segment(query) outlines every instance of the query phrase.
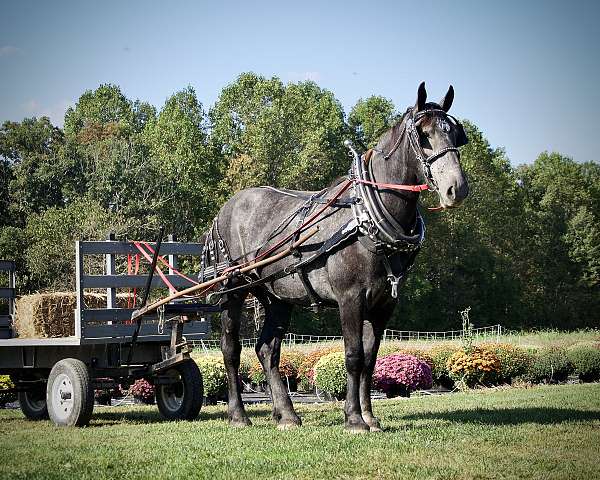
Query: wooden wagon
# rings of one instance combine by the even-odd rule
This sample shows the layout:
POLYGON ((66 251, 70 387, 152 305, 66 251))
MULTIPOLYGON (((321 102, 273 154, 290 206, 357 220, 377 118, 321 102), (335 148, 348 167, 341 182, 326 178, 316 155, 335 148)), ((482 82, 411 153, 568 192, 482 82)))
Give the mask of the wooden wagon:
POLYGON ((203 401, 202 375, 189 356, 190 348, 187 341, 205 339, 210 331, 210 315, 220 310, 218 306, 184 300, 167 303, 164 308, 144 314, 139 325, 131 320, 134 309, 119 307, 117 301, 117 289, 165 289, 165 279, 178 289, 190 286, 189 281, 174 273, 180 256, 201 257, 203 247, 200 243, 163 242, 160 246, 160 255, 168 256, 169 273, 161 276, 127 273, 115 274, 115 261, 118 256, 135 255, 139 253, 134 243, 111 240, 105 241, 76 241, 76 284, 77 304, 74 312, 75 326, 73 336, 57 338, 16 338, 12 326, 15 296, 15 264, 9 261, 0 261, 0 273, 9 276, 8 287, 0 289, 0 297, 9 301, 8 315, 0 317, 0 374, 8 374, 13 379, 23 413, 31 420, 50 418, 56 425, 81 426, 89 422, 94 406, 94 390, 115 385, 131 385, 136 379, 145 378, 155 384, 156 400, 160 412, 166 419, 192 419, 198 415, 203 401), (84 294, 91 289, 106 291, 106 308, 87 308, 84 294), (85 273, 84 267, 93 256, 97 263, 105 262, 104 274, 85 273))

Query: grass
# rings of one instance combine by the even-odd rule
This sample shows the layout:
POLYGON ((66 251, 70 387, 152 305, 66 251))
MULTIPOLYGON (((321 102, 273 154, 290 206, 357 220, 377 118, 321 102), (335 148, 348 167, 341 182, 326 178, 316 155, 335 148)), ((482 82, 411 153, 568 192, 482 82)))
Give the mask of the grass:
POLYGON ((225 406, 204 408, 198 421, 177 423, 161 421, 154 407, 123 407, 97 408, 91 426, 83 429, 59 429, 46 422, 26 422, 18 411, 0 411, 0 436, 1 442, 0 479, 115 478, 261 478, 409 478, 413 479, 528 478, 558 479, 563 478, 600 478, 600 384, 541 386, 528 389, 512 388, 474 391, 443 396, 426 396, 375 402, 374 407, 387 430, 380 434, 352 435, 342 430, 341 404, 299 405, 298 410, 305 423, 301 429, 279 432, 272 424, 268 405, 248 409, 255 426, 240 430, 229 428, 224 420, 225 406))

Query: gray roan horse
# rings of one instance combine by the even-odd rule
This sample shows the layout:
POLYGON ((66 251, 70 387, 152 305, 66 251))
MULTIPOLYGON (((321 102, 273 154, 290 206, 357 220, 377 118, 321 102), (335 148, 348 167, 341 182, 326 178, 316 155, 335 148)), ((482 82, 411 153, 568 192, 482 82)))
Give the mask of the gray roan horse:
POLYGON ((441 208, 456 207, 467 197, 468 186, 459 161, 458 147, 468 142, 460 122, 447 113, 453 101, 454 93, 452 85, 439 104, 427 102, 425 86, 423 82, 419 87, 416 105, 408 109, 401 119, 379 139, 377 146, 360 158, 356 153, 348 177, 339 179, 321 192, 304 192, 263 187, 246 189, 233 196, 220 210, 206 238, 209 264, 235 265, 254 259, 279 241, 288 237, 319 210, 324 210, 310 225, 319 225, 319 232, 293 254, 250 276, 229 281, 220 294, 222 311, 222 334, 221 345, 228 377, 228 415, 231 426, 245 426, 251 424, 243 406, 238 375, 241 348, 239 340, 240 317, 245 296, 251 292, 264 306, 266 320, 255 349, 271 389, 274 419, 280 429, 301 425, 278 371, 281 343, 288 326, 293 305, 310 306, 323 305, 339 308, 344 341, 347 376, 347 392, 344 410, 346 428, 353 432, 381 430, 379 421, 373 414, 370 396, 372 376, 382 333, 396 303, 398 284, 412 264, 424 238, 424 224, 417 208, 420 188, 400 190, 393 187, 423 183, 438 194, 441 208), (243 287, 250 281, 259 281, 250 288, 243 287))

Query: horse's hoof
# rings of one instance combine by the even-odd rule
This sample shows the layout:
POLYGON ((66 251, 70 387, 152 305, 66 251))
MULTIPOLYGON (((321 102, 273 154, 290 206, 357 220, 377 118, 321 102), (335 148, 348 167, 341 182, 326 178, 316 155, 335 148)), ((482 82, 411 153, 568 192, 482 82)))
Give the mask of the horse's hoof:
POLYGON ((247 427, 252 425, 252 423, 248 417, 244 417, 240 418, 230 418, 229 423, 230 426, 236 428, 242 428, 247 427))
POLYGON ((347 432, 354 434, 365 434, 370 432, 371 431, 369 427, 365 424, 364 426, 360 425, 346 426, 345 428, 347 432))
POLYGON ((353 433, 357 434, 364 433, 368 433, 371 431, 369 425, 368 425, 364 422, 357 422, 353 423, 346 423, 345 428, 349 433, 353 433))
POLYGON ((370 432, 379 432, 383 431, 381 427, 380 423, 378 419, 374 417, 365 417, 363 416, 365 423, 369 426, 370 432))
POLYGON ((299 427, 303 424, 302 423, 299 417, 295 417, 297 418, 282 419, 278 421, 277 425, 277 429, 280 430, 289 430, 294 429, 299 427))

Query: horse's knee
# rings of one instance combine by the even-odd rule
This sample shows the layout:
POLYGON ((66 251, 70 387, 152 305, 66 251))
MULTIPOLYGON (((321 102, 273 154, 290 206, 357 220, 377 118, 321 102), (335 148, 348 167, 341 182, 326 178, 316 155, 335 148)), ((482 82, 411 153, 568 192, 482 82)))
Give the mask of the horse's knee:
POLYGON ((356 374, 360 373, 363 369, 365 364, 364 360, 364 356, 362 352, 358 350, 348 350, 345 355, 345 362, 348 373, 352 374, 356 374))

